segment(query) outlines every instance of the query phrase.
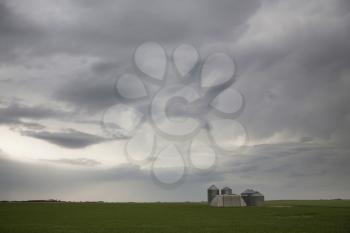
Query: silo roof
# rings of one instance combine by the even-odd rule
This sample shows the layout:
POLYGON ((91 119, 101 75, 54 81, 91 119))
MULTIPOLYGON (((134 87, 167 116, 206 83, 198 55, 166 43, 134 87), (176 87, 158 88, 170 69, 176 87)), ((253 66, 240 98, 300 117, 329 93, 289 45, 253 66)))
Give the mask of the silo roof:
POLYGON ((245 191, 240 194, 243 195, 252 195, 259 196, 263 196, 261 193, 252 189, 246 189, 245 191))
POLYGON ((223 188, 221 189, 223 190, 232 190, 232 189, 226 186, 223 188))
POLYGON ((211 185, 208 189, 209 190, 218 190, 218 189, 215 185, 211 185))
POLYGON ((244 194, 252 194, 257 192, 252 189, 247 189, 243 192, 241 193, 244 194))

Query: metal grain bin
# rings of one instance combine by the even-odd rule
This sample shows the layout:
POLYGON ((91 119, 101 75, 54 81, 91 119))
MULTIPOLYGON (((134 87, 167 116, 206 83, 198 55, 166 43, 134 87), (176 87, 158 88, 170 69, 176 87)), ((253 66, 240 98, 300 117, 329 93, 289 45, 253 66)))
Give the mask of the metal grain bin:
POLYGON ((246 203, 247 206, 260 206, 264 204, 264 197, 260 192, 250 189, 248 189, 241 193, 241 195, 243 199, 246 203))
POLYGON ((213 185, 209 187, 207 191, 208 199, 208 203, 210 204, 212 200, 213 200, 215 196, 219 195, 219 189, 214 185, 213 185))
POLYGON ((264 196, 259 192, 257 192, 253 194, 249 197, 251 205, 254 206, 260 206, 264 205, 264 196))
POLYGON ((221 191, 221 195, 231 195, 232 193, 232 189, 226 186, 227 187, 222 188, 221 191))

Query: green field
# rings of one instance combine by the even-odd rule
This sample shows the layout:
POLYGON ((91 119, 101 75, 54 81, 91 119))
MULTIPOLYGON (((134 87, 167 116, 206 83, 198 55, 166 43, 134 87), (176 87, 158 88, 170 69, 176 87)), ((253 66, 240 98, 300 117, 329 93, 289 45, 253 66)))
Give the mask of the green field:
POLYGON ((261 232, 272 233, 277 232, 286 233, 309 232, 321 233, 325 232, 332 233, 350 233, 350 201, 336 201, 273 201, 267 202, 265 207, 211 208, 204 204, 152 203, 154 204, 114 203, 0 203, 0 233, 29 233, 74 232, 95 233, 99 232, 110 233, 117 232, 124 233, 147 232, 151 233, 162 232, 172 232, 176 233, 195 232, 201 233, 210 232, 224 233, 229 232, 261 232))

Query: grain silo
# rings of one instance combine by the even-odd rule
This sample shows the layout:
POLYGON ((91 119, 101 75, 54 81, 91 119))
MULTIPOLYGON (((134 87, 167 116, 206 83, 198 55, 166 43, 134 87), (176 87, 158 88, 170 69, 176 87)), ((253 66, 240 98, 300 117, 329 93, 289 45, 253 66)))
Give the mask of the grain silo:
POLYGON ((213 200, 215 196, 219 195, 219 189, 214 185, 213 185, 209 187, 207 191, 208 199, 208 203, 210 204, 212 200, 213 200))
POLYGON ((222 188, 221 191, 221 195, 228 195, 232 194, 232 189, 226 186, 227 187, 222 188))
POLYGON ((259 192, 252 189, 248 189, 241 193, 242 199, 246 202, 247 206, 260 206, 264 204, 264 196, 259 192))

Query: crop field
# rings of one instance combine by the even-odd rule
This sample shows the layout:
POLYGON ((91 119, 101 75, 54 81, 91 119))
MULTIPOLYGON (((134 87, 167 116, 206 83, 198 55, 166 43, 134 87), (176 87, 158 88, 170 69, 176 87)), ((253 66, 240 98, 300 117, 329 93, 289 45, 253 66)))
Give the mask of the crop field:
POLYGON ((243 232, 256 233, 260 232, 271 233, 297 233, 301 232, 330 233, 350 233, 350 201, 336 200, 332 201, 268 201, 264 207, 249 207, 217 208, 209 207, 205 204, 193 203, 68 203, 61 202, 55 203, 27 203, 23 202, 11 203, 0 203, 0 233, 57 233, 61 232, 108 233, 118 232, 123 233, 134 233, 138 232, 147 233, 166 232, 179 233, 207 233, 243 232))

